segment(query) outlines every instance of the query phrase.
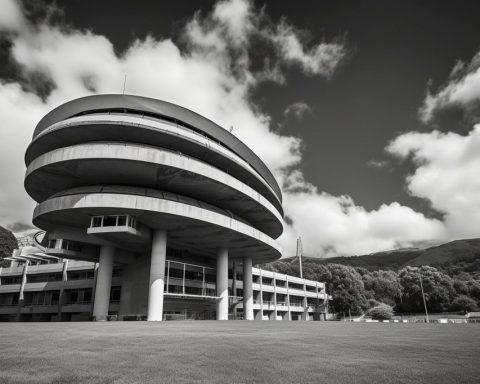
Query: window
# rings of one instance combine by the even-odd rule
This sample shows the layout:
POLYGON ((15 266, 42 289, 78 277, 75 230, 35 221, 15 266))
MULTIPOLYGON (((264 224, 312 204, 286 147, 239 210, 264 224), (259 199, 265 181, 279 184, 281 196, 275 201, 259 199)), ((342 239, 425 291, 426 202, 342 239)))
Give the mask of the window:
POLYGON ((122 275, 122 269, 120 268, 113 268, 112 277, 121 277, 122 275))
POLYGON ((101 227, 102 225, 103 217, 99 216, 95 217, 93 217, 92 222, 92 227, 101 227))
POLYGON ((84 289, 66 290, 65 293, 65 305, 76 305, 74 304, 80 305, 91 304, 92 294, 92 289, 90 288, 86 288, 84 289))
POLYGON ((273 281, 273 279, 272 278, 262 277, 262 284, 267 285, 272 285, 273 281))
POLYGON ((288 287, 292 289, 303 290, 304 288, 302 284, 295 283, 291 282, 289 282, 288 285, 288 287))
POLYGON ((306 291, 311 292, 315 292, 317 291, 315 286, 312 286, 306 285, 306 291))
POLYGON ((62 242, 61 249, 78 252, 82 251, 81 250, 81 245, 78 243, 74 241, 63 239, 62 242))
POLYGON ((197 295, 201 296, 202 294, 202 288, 196 287, 192 287, 186 286, 185 289, 185 293, 188 294, 193 295, 197 295))
POLYGON ((120 301, 121 291, 121 287, 113 287, 111 288, 110 297, 110 303, 119 303, 120 301))
POLYGON ((1 280, 1 284, 4 285, 21 284, 22 280, 22 276, 10 276, 6 277, 2 277, 1 280))
POLYGON ((118 224, 116 225, 121 226, 126 226, 127 218, 127 216, 123 215, 119 216, 118 217, 118 224))
POLYGON ((94 277, 94 271, 92 270, 84 270, 82 271, 68 271, 67 274, 67 280, 84 280, 93 279, 94 277))
POLYGON ((7 293, 5 294, 0 294, 0 306, 14 306, 18 305, 19 294, 17 293, 7 293))
POLYGON ((57 281, 61 281, 63 277, 62 273, 50 273, 46 274, 35 274, 27 275, 27 283, 35 283, 46 282, 57 281))
POLYGON ((105 227, 116 226, 117 216, 105 216, 103 219, 103 226, 105 227))

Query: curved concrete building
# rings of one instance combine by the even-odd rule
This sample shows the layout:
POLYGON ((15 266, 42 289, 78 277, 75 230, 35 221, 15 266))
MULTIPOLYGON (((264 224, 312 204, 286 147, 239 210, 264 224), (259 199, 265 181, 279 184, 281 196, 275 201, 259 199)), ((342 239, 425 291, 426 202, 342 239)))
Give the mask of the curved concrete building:
POLYGON ((162 320, 167 313, 175 313, 177 306, 187 306, 201 318, 229 319, 229 270, 243 270, 243 318, 253 319, 252 265, 273 261, 281 257, 281 252, 275 240, 283 231, 282 193, 271 172, 258 156, 232 134, 209 120, 185 108, 159 100, 129 95, 98 95, 73 100, 53 110, 39 122, 25 156, 26 166, 25 187, 29 195, 38 203, 33 214, 33 224, 47 232, 43 242, 46 254, 98 263, 95 279, 93 317, 100 321, 108 317, 114 265, 121 265, 124 274, 119 315, 144 314, 152 321, 162 320))

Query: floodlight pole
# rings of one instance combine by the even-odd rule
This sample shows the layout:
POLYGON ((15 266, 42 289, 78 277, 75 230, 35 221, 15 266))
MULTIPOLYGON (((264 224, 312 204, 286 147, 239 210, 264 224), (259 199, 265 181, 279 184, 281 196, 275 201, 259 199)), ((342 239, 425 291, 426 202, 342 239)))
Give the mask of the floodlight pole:
POLYGON ((419 269, 419 278, 422 295, 424 306, 426 317, 426 323, 429 323, 429 318, 427 309, 425 296, 422 282, 422 278, 419 269))
POLYGON ((301 239, 300 236, 297 240, 297 255, 299 262, 300 278, 304 279, 303 278, 302 263, 302 254, 303 252, 301 239))

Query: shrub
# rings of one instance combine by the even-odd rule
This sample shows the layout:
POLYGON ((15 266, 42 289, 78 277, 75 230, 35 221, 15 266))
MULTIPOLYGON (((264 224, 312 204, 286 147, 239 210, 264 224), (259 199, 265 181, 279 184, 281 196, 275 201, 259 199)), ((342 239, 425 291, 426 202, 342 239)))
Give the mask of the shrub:
POLYGON ((376 320, 388 320, 392 318, 393 316, 393 310, 391 306, 386 304, 381 304, 367 311, 367 315, 376 320))

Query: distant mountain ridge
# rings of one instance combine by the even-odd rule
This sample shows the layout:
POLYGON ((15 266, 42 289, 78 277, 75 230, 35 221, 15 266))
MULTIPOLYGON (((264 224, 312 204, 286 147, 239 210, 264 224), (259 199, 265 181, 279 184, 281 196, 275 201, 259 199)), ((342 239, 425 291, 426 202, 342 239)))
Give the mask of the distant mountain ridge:
MULTIPOLYGON (((304 256, 304 260, 314 260, 322 264, 333 263, 365 268, 369 270, 392 269, 397 270, 407 266, 418 266, 422 265, 439 266, 449 264, 472 261, 476 259, 480 259, 480 238, 457 240, 448 243, 423 249, 414 248, 410 248, 380 252, 366 255, 352 256, 343 256, 324 259, 304 256)), ((285 261, 292 258, 286 258, 285 261)))

